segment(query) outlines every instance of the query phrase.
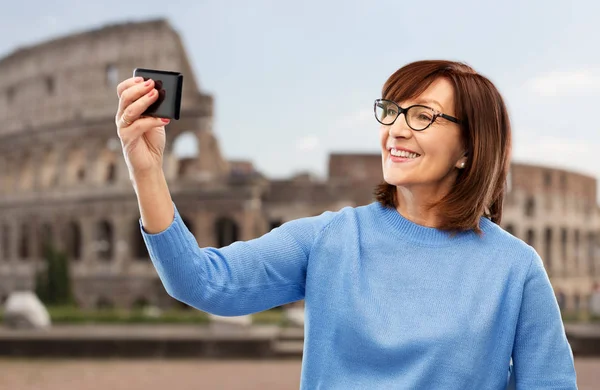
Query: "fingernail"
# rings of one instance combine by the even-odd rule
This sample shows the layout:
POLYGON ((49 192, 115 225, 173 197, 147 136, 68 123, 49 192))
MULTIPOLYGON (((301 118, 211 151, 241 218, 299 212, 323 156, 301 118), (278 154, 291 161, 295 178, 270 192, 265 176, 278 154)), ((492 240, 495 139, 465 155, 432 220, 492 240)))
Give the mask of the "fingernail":
POLYGON ((152 89, 148 94, 147 92, 147 96, 150 97, 151 97, 155 94, 156 90, 154 89, 152 89))
POLYGON ((139 83, 143 81, 143 77, 136 77, 135 79, 134 77, 134 82, 137 83, 139 83))
POLYGON ((147 80, 144 84, 145 86, 149 86, 152 82, 152 80, 151 79, 147 80))
POLYGON ((161 121, 164 123, 169 123, 170 121, 170 119, 166 118, 161 118, 161 121))

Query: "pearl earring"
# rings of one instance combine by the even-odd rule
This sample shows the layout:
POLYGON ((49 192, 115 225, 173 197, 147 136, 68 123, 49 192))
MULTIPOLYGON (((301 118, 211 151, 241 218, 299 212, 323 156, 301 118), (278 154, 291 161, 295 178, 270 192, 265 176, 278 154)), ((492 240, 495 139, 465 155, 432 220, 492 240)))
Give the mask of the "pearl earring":
POLYGON ((460 166, 462 168, 466 167, 465 166, 465 162, 463 161, 460 166))

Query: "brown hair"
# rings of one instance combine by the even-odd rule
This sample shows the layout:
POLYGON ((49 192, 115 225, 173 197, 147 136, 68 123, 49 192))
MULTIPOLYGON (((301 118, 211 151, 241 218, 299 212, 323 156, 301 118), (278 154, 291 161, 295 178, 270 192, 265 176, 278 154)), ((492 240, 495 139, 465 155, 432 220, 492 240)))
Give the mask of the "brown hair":
MULTIPOLYGON (((441 60, 425 60, 411 63, 397 70, 385 83, 382 89, 382 98, 399 102, 417 97, 429 87, 434 80, 444 76, 454 86, 455 116, 462 120, 461 131, 468 153, 465 168, 461 169, 451 190, 441 199, 426 206, 430 210, 435 208, 440 217, 441 225, 437 228, 455 233, 472 229, 480 236, 479 217, 485 216, 498 225, 501 221, 506 179, 510 165, 511 149, 511 128, 507 110, 502 97, 491 81, 466 64, 441 60)), ((397 207, 397 191, 394 185, 383 182, 376 187, 375 192, 376 199, 384 206, 397 207)))

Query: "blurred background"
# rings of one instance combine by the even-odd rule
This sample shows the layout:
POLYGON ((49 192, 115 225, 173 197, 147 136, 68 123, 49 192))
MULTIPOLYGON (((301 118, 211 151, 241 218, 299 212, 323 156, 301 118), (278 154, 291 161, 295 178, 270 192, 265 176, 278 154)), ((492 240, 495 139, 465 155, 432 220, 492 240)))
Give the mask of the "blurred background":
POLYGON ((172 299, 165 291, 148 256, 140 231, 138 209, 114 123, 117 105, 116 86, 138 67, 179 71, 185 76, 181 118, 168 126, 164 168, 175 203, 200 246, 220 246, 257 237, 288 220, 372 202, 372 188, 382 179, 378 129, 371 107, 387 77, 404 64, 421 59, 448 59, 466 62, 495 83, 506 100, 512 119, 514 148, 502 226, 538 250, 554 288, 574 354, 581 389, 597 388, 600 366, 600 194, 598 190, 600 134, 595 114, 600 103, 600 52, 594 48, 600 37, 598 1, 507 1, 494 5, 484 2, 290 1, 110 1, 92 3, 27 1, 4 3, 0 53, 0 366, 1 389, 159 389, 169 385, 184 389, 298 389, 302 354, 303 306, 302 301, 250 316, 227 318, 208 315, 172 299))

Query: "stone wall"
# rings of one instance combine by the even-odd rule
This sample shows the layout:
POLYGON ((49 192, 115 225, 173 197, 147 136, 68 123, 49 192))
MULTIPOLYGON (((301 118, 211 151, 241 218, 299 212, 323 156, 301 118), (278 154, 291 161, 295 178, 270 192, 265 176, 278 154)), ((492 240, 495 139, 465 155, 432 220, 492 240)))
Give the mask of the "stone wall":
MULTIPOLYGON (((374 187, 382 181, 381 158, 378 154, 335 153, 330 156, 328 180, 321 181, 304 174, 285 180, 270 180, 254 170, 251 162, 228 162, 221 154, 217 138, 212 129, 213 97, 202 92, 177 32, 164 20, 113 25, 20 49, 0 60, 0 246, 0 301, 15 289, 33 289, 35 269, 42 263, 41 245, 46 241, 67 252, 71 263, 76 298, 82 307, 111 305, 129 307, 142 301, 162 306, 175 304, 165 292, 150 261, 139 230, 139 210, 113 122, 117 104, 116 83, 130 76, 135 66, 181 71, 184 75, 182 118, 168 126, 164 168, 171 193, 188 227, 200 246, 221 246, 236 240, 249 240, 293 219, 372 202, 374 187), (198 157, 179 159, 173 151, 174 141, 185 132, 192 132, 199 144, 198 157)), ((542 257, 562 306, 568 310, 584 310, 594 282, 600 282, 600 210, 596 200, 596 178, 559 169, 514 163, 511 170, 502 226, 533 246, 542 257)))

